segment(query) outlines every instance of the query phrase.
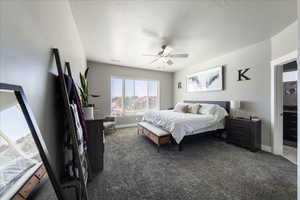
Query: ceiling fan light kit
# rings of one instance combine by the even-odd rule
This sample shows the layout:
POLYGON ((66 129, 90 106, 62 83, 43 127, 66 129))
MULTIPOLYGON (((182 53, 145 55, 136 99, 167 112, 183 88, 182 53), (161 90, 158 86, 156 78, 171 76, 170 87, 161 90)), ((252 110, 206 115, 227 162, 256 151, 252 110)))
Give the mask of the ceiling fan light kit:
POLYGON ((142 55, 144 56, 148 56, 159 57, 150 62, 150 65, 159 60, 161 60, 165 63, 169 65, 169 66, 174 64, 174 62, 169 58, 186 58, 190 55, 186 53, 178 54, 170 54, 172 53, 174 49, 171 47, 167 45, 162 45, 161 50, 161 51, 157 52, 159 53, 155 55, 147 54, 142 55))

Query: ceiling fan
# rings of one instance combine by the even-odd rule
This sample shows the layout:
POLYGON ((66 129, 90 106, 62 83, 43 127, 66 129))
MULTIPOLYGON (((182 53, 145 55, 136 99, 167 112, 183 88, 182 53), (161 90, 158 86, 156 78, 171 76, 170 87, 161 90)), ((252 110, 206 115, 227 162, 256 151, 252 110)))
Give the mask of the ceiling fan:
POLYGON ((148 64, 153 64, 155 62, 159 60, 161 60, 165 63, 169 65, 173 65, 175 63, 170 59, 173 58, 186 58, 190 55, 186 53, 177 54, 173 54, 170 52, 173 52, 173 48, 167 45, 163 45, 161 48, 161 51, 158 52, 158 54, 150 55, 152 54, 145 54, 142 56, 149 56, 158 57, 148 64))

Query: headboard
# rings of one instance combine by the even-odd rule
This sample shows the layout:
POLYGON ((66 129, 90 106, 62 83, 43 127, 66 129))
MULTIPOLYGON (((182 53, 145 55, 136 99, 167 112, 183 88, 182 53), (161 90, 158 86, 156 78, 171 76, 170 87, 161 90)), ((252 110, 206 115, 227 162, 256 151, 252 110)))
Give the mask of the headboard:
POLYGON ((184 103, 198 103, 202 104, 200 103, 212 104, 216 104, 222 107, 229 113, 230 113, 230 102, 228 101, 198 101, 188 100, 184 100, 184 103))

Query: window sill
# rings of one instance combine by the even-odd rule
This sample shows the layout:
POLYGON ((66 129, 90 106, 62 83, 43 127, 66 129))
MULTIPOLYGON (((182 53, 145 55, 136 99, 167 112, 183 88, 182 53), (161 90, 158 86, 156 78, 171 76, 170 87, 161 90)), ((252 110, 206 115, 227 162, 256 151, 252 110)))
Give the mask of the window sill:
MULTIPOLYGON (((143 116, 144 115, 146 111, 141 111, 139 112, 129 112, 123 113, 119 115, 115 115, 115 117, 123 117, 138 116, 143 116)), ((150 111, 158 110, 160 109, 153 109, 150 111)), ((149 111, 151 110, 146 110, 149 111)))
POLYGON ((135 116, 143 116, 146 111, 142 112, 138 112, 130 113, 124 113, 120 116, 122 117, 135 116))

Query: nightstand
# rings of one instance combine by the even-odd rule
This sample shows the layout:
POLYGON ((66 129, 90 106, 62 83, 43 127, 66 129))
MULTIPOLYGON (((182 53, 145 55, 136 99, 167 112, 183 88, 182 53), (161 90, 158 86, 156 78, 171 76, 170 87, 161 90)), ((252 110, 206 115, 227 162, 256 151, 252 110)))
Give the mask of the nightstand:
POLYGON ((95 174, 103 170, 103 163, 104 145, 103 138, 104 140, 103 132, 104 128, 103 123, 104 119, 100 120, 87 120, 85 121, 88 133, 87 147, 89 160, 93 174, 95 174))
POLYGON ((226 142, 230 143, 235 144, 249 149, 254 152, 261 150, 261 120, 255 121, 246 119, 232 118, 227 118, 226 122, 227 136, 226 142))

